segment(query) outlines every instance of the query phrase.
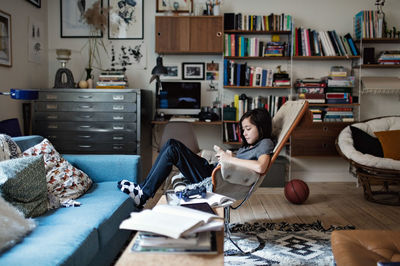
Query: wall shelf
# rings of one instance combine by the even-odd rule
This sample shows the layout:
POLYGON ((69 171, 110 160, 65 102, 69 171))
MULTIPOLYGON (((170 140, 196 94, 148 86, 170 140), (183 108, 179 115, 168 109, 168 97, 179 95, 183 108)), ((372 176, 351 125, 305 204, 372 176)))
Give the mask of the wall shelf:
POLYGON ((358 59, 361 57, 359 56, 293 56, 293 60, 349 60, 358 59))
POLYGON ((224 33, 241 34, 289 34, 292 32, 290 31, 264 31, 240 30, 225 30, 224 33))
POLYGON ((361 68, 400 68, 400 64, 363 64, 362 63, 361 68))
POLYGON ((291 89, 291 86, 224 86, 224 88, 229 89, 291 89))
MULTIPOLYGON (((400 43, 400 39, 396 38, 363 38, 362 41, 364 43, 400 43)), ((360 40, 356 40, 359 42, 360 42, 360 40)))
POLYGON ((290 57, 288 56, 224 56, 224 59, 228 59, 245 60, 290 60, 290 57))

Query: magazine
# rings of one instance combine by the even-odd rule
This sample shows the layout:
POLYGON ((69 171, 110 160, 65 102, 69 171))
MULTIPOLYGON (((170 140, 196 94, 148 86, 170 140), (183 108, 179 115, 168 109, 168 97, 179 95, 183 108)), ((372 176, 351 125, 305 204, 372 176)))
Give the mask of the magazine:
POLYGON ((228 206, 234 203, 235 199, 223 195, 211 192, 207 192, 205 198, 201 198, 200 196, 196 198, 193 198, 188 201, 184 201, 183 199, 180 200, 180 204, 191 203, 200 203, 204 202, 208 203, 211 207, 223 207, 228 206))

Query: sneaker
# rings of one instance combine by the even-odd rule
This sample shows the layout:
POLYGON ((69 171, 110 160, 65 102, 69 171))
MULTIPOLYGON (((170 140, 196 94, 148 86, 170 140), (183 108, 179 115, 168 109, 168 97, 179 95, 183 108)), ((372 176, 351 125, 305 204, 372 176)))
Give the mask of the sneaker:
POLYGON ((133 198, 135 206, 141 209, 146 202, 146 199, 140 186, 139 185, 134 183, 127 180, 120 180, 122 181, 118 181, 118 188, 123 192, 127 194, 132 198, 133 198))

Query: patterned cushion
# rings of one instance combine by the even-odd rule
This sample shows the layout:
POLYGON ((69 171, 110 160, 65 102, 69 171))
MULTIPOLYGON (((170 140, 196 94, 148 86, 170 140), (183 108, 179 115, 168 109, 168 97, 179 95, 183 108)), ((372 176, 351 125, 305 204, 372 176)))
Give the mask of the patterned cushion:
POLYGON ((24 236, 31 231, 36 227, 35 223, 33 219, 26 219, 21 212, 6 201, 1 197, 0 198, 0 253, 13 246, 24 236))
POLYGON ((26 217, 35 217, 41 215, 47 211, 48 207, 47 187, 46 182, 46 176, 44 168, 43 156, 34 156, 36 157, 17 158, 0 162, 0 191, 3 197, 3 198, 23 212, 26 217))
POLYGON ((46 174, 48 192, 59 198, 61 202, 70 199, 76 199, 85 193, 92 185, 92 180, 81 170, 73 166, 59 154, 49 140, 45 139, 42 142, 34 146, 23 152, 23 156, 32 156, 43 155, 44 159, 46 174))
POLYGON ((17 144, 12 140, 10 136, 4 134, 0 134, 0 161, 7 160, 19 157, 19 156, 21 153, 21 151, 17 144))

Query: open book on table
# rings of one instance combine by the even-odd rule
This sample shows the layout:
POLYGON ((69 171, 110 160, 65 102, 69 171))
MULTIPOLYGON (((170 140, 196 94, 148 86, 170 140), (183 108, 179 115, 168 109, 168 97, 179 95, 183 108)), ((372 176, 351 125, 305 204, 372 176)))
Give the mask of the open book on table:
POLYGON ((223 228, 223 218, 216 215, 180 206, 166 205, 157 205, 151 210, 144 210, 141 212, 132 212, 130 218, 123 221, 120 225, 120 229, 143 231, 150 232, 171 237, 176 239, 181 237, 190 235, 198 232, 209 231, 217 231, 223 228))
POLYGON ((234 203, 235 201, 234 199, 227 196, 211 192, 207 192, 205 198, 201 198, 200 196, 196 198, 192 198, 188 201, 186 202, 182 199, 180 200, 180 204, 189 203, 199 203, 206 202, 212 207, 223 207, 228 206, 234 203))

